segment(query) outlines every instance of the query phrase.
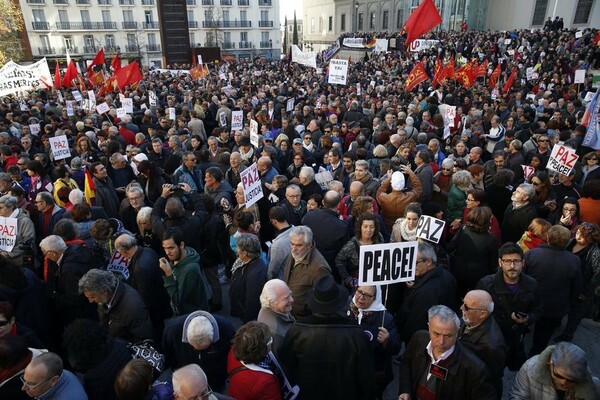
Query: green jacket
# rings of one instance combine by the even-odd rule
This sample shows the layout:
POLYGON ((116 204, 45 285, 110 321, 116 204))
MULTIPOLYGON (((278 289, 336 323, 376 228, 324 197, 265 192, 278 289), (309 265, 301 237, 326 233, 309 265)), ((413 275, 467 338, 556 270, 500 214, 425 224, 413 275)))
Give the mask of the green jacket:
POLYGON ((187 314, 195 311, 202 310, 209 311, 208 304, 208 300, 211 296, 209 287, 205 277, 200 268, 200 257, 196 251, 190 247, 186 247, 187 256, 174 266, 172 275, 163 277, 164 281, 164 285, 170 297, 172 306, 175 316, 187 314))

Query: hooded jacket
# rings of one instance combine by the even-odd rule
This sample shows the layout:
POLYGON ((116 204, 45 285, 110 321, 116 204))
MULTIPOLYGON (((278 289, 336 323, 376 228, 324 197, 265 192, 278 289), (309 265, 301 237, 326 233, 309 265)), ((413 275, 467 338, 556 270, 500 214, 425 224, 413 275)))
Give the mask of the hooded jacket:
POLYGON ((209 286, 203 273, 200 268, 200 257, 196 251, 190 247, 186 247, 186 257, 173 266, 173 273, 169 276, 163 277, 165 287, 170 297, 174 315, 181 315, 190 313, 199 310, 208 310, 208 300, 211 296, 209 286))

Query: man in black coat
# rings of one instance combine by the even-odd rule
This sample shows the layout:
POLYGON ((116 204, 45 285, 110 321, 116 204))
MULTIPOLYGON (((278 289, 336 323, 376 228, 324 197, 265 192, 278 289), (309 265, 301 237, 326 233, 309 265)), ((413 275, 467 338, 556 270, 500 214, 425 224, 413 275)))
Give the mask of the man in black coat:
POLYGON ((531 202, 535 194, 535 190, 531 184, 524 184, 518 186, 511 197, 512 203, 507 208, 505 212, 501 229, 502 238, 504 242, 517 242, 526 230, 533 219, 537 217, 537 212, 535 207, 531 202))
POLYGON ((568 313, 570 308, 577 300, 582 291, 583 281, 580 258, 566 249, 568 243, 571 237, 570 231, 563 226, 555 225, 548 232, 548 239, 547 244, 543 244, 536 248, 526 253, 524 271, 538 282, 544 307, 543 314, 536 324, 533 339, 532 347, 529 357, 539 354, 545 349, 555 329, 561 325, 562 318, 568 313))
POLYGON ((308 203, 309 197, 315 194, 323 195, 323 191, 319 183, 315 179, 315 173, 313 167, 302 167, 299 176, 300 183, 302 191, 302 200, 308 203))
POLYGON ((493 386, 499 397, 501 397, 503 373, 507 357, 507 347, 502 332, 500 328, 492 316, 492 312, 494 308, 493 300, 488 292, 481 290, 471 290, 465 296, 461 308, 464 325, 461 328, 459 338, 461 343, 479 357, 487 366, 493 386))
POLYGON ((448 400, 496 400, 497 396, 491 382, 485 364, 458 340, 460 325, 460 320, 452 310, 442 305, 437 305, 428 310, 429 327, 428 331, 419 331, 414 334, 403 356, 399 372, 400 392, 399 400, 408 400, 418 398, 432 398, 448 400))
POLYGON ((311 228, 316 246, 319 251, 327 261, 333 272, 336 281, 340 283, 340 278, 335 267, 335 258, 341 249, 349 240, 348 227, 347 223, 339 218, 338 210, 338 206, 341 200, 341 196, 337 191, 329 190, 324 196, 322 209, 313 211, 307 213, 302 220, 302 224, 311 228))
POLYGON ((226 364, 231 342, 235 334, 235 329, 227 318, 211 314, 205 311, 197 311, 192 313, 176 317, 165 321, 165 328, 162 340, 162 350, 165 357, 166 364, 174 370, 183 366, 194 363, 200 365, 208 374, 209 385, 218 392, 224 388, 227 375, 226 364))
POLYGON ((131 232, 136 232, 139 230, 137 222, 137 214, 142 207, 150 206, 145 197, 144 191, 140 186, 134 185, 128 188, 125 194, 125 199, 121 202, 119 211, 120 219, 127 230, 131 232))

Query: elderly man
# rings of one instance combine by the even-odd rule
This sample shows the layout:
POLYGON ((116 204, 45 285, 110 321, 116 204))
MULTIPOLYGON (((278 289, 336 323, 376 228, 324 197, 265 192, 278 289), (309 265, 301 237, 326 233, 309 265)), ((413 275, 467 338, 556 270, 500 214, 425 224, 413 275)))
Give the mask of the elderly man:
POLYGON ((36 196, 35 201, 35 205, 38 210, 37 238, 42 239, 51 234, 56 224, 63 216, 66 210, 56 205, 53 195, 48 192, 39 192, 36 196))
POLYGON ((465 400, 498 399, 491 382, 485 364, 458 340, 460 321, 457 315, 448 307, 441 305, 435 305, 428 310, 428 331, 419 331, 414 334, 403 356, 399 374, 400 388, 399 400, 424 399, 465 400))
POLYGON ((314 286, 318 279, 323 276, 331 274, 331 269, 326 260, 315 247, 312 230, 306 226, 294 226, 290 232, 291 253, 287 258, 285 262, 284 273, 284 280, 293 293, 294 301, 292 309, 292 313, 296 318, 306 316, 312 314, 307 303, 309 292, 314 286))
POLYGON ((108 174, 106 167, 101 162, 96 162, 91 165, 90 170, 92 174, 94 184, 96 189, 95 194, 96 205, 105 208, 107 215, 111 218, 118 218, 119 213, 118 213, 120 201, 117 195, 117 193, 112 181, 108 174))
POLYGON ((141 208, 147 206, 151 205, 147 203, 143 188, 135 183, 128 186, 125 192, 125 199, 121 203, 119 212, 120 218, 125 228, 126 229, 131 232, 137 232, 139 228, 137 224, 137 215, 141 208))
POLYGON ((308 203, 309 197, 315 194, 323 195, 323 191, 319 183, 315 179, 315 173, 313 167, 306 167, 301 168, 299 175, 299 182, 301 186, 302 190, 302 200, 308 203))
POLYGON ((524 271, 538 282, 544 308, 541 318, 536 323, 530 356, 539 354, 547 345, 555 329, 561 325, 562 318, 567 314, 582 292, 583 282, 581 262, 579 257, 565 248, 571 238, 571 234, 568 229, 560 225, 555 225, 547 232, 547 244, 543 244, 526 253, 524 271))
POLYGON ((195 311, 195 312, 166 320, 161 347, 165 357, 166 364, 172 368, 176 369, 188 364, 197 364, 207 370, 209 383, 215 390, 220 390, 224 387, 227 376, 226 364, 231 342, 235 333, 234 327, 227 318, 211 314, 205 311, 195 311))
POLYGON ((26 249, 30 249, 32 255, 35 244, 35 228, 33 223, 26 212, 18 207, 18 201, 16 197, 7 194, 0 197, 0 216, 7 218, 11 217, 16 219, 16 235, 14 239, 14 245, 10 251, 0 251, 0 255, 12 260, 17 265, 22 266, 24 257, 26 254, 26 249))
POLYGON ((41 400, 53 400, 70 399, 87 400, 88 398, 80 380, 71 372, 63 369, 63 362, 59 355, 51 352, 47 352, 32 358, 30 362, 25 369, 21 379, 23 383, 22 390, 26 392, 29 397, 41 400))
POLYGON ((239 152, 235 151, 231 153, 229 160, 230 166, 225 173, 225 180, 230 184, 232 188, 236 188, 241 181, 241 173, 246 167, 242 163, 242 158, 239 152))
POLYGON ((126 158, 120 153, 114 153, 109 160, 110 162, 108 166, 107 172, 120 198, 124 196, 125 189, 128 184, 136 180, 136 176, 132 168, 128 163, 126 158))
POLYGON ((280 203, 284 210, 286 215, 286 220, 292 225, 297 226, 302 224, 302 219, 306 213, 307 209, 306 202, 301 200, 302 193, 300 187, 297 185, 292 184, 287 187, 285 191, 286 198, 280 203))
POLYGON ((391 232, 394 224, 397 219, 404 216, 404 211, 407 205, 418 200, 421 196, 422 192, 422 185, 420 180, 417 176, 411 169, 409 165, 399 167, 401 170, 396 172, 388 171, 386 177, 377 191, 376 199, 381 206, 381 215, 386 225, 388 232, 391 232), (405 178, 403 174, 407 174, 412 182, 412 190, 407 192, 403 191, 405 187, 405 178), (391 193, 388 192, 391 186, 391 193))
POLYGON ((273 340, 272 350, 276 355, 288 330, 293 324, 295 320, 291 313, 292 308, 294 301, 292 292, 283 280, 273 279, 266 282, 260 295, 261 309, 258 315, 257 321, 265 323, 270 329, 273 340))
POLYGON ((529 359, 522 367, 517 375, 510 394, 510 399, 518 400, 567 399, 600 399, 600 380, 592 376, 590 372, 586 353, 576 345, 566 342, 561 342, 556 345, 547 347, 542 353, 529 359))
POLYGON ((433 170, 431 166, 430 167, 431 157, 429 150, 422 150, 418 151, 415 157, 415 162, 416 166, 415 173, 419 179, 421 185, 422 191, 420 199, 421 203, 425 203, 431 201, 433 193, 433 170))
POLYGON ((272 161, 270 157, 266 156, 261 156, 257 162, 257 168, 259 172, 261 181, 264 183, 271 183, 273 179, 278 173, 276 169, 272 165, 272 161))
POLYGON ((197 165, 197 159, 195 154, 190 151, 186 151, 181 154, 182 164, 174 171, 172 179, 173 184, 187 183, 191 188, 193 190, 198 192, 202 191, 203 183, 202 169, 197 165))
POLYGON ((369 166, 367 161, 363 160, 357 160, 355 163, 355 168, 354 172, 350 174, 349 179, 350 185, 355 182, 361 182, 363 186, 364 193, 368 196, 375 198, 377 191, 379 187, 379 183, 373 176, 369 171, 369 166))
POLYGON ((524 183, 518 186, 511 196, 512 203, 506 208, 501 229, 502 238, 504 242, 518 242, 521 237, 526 230, 533 219, 537 217, 537 212, 535 206, 531 203, 535 194, 535 190, 531 184, 524 183))
POLYGON ((121 281, 110 271, 91 269, 79 281, 79 292, 85 296, 90 303, 97 303, 100 324, 106 328, 112 337, 119 337, 133 343, 153 338, 152 324, 146 307, 139 293, 129 285, 121 281))
POLYGON ((207 376, 200 366, 196 364, 189 364, 175 371, 172 378, 173 388, 174 393, 173 394, 175 399, 228 400, 234 400, 233 398, 216 393, 212 390, 207 379, 207 376))
POLYGON ((462 317, 464 324, 461 329, 459 337, 462 344, 474 353, 486 364, 495 390, 499 397, 501 397, 503 372, 507 357, 507 347, 502 332, 500 328, 492 316, 494 305, 492 298, 488 292, 481 290, 472 290, 466 294, 461 305, 462 317))

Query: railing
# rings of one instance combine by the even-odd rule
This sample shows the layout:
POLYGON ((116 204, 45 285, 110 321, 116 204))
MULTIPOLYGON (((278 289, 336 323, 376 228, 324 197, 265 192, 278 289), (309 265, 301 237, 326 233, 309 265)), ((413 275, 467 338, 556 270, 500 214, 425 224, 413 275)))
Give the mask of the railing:
POLYGON ((231 6, 232 4, 232 0, 220 0, 220 5, 225 6, 231 6))
POLYGON ((223 42, 222 47, 224 49, 235 49, 235 43, 233 42, 223 42))
POLYGON ((238 6, 249 6, 249 0, 238 0, 238 6))
POLYGON ((189 29, 197 29, 198 27, 198 21, 189 21, 188 19, 188 25, 189 29))
POLYGON ((138 52, 140 50, 139 46, 135 45, 126 45, 126 51, 129 52, 138 52))
POLYGON ((161 46, 158 44, 148 44, 147 47, 147 51, 150 52, 160 52, 161 50, 161 46))
POLYGON ((90 0, 76 0, 76 4, 79 5, 90 5, 90 0))
POLYGON ((202 23, 202 27, 205 28, 216 28, 221 27, 220 21, 203 21, 202 23))
POLYGON ((272 5, 272 1, 270 0, 260 0, 258 2, 260 7, 261 6, 270 6, 272 5))
POLYGON ((156 0, 142 0, 142 5, 145 6, 154 6, 156 2, 154 1, 156 0))
POLYGON ((259 27, 273 27, 273 21, 272 21, 262 20, 264 21, 259 21, 259 27))
POLYGON ((38 48, 38 54, 41 55, 54 55, 55 53, 55 48, 51 47, 41 47, 43 48, 38 48))
POLYGON ((239 43, 238 41, 239 48, 242 49, 252 48, 252 44, 250 42, 246 41, 240 41, 239 43))
POLYGON ((68 0, 53 0, 53 4, 64 5, 68 4, 68 0))
POLYGON ((84 46, 83 48, 83 52, 85 53, 94 54, 92 53, 97 53, 99 49, 98 49, 94 46, 84 46))
POLYGON ((45 0, 27 0, 27 3, 30 4, 45 4, 45 0))
POLYGON ((202 5, 214 5, 214 0, 202 0, 202 5))
POLYGON ((159 26, 158 22, 150 21, 152 22, 144 22, 143 25, 143 29, 158 29, 159 27, 159 26))
POLYGON ((50 30, 50 23, 48 22, 32 22, 33 31, 34 30, 50 30))
POLYGON ((67 50, 68 50, 70 54, 75 54, 79 53, 78 48, 79 47, 72 47, 68 48, 66 47, 62 47, 62 53, 65 54, 66 54, 67 50))
POLYGON ((122 29, 131 30, 133 30, 138 29, 138 25, 137 22, 131 21, 125 21, 123 22, 122 23, 122 29))
POLYGON ((108 6, 112 5, 112 0, 98 0, 98 5, 104 6, 108 6))
POLYGON ((270 48, 272 46, 272 42, 270 41, 261 41, 260 43, 260 47, 263 48, 270 48))
POLYGON ((85 22, 79 22, 75 23, 71 22, 56 22, 56 30, 116 30, 116 22, 85 22))
POLYGON ((119 0, 119 4, 122 5, 128 5, 132 6, 136 4, 135 3, 134 0, 119 0))
POLYGON ((186 4, 190 6, 196 6, 196 0, 186 0, 186 4))
POLYGON ((220 21, 220 25, 225 28, 230 28, 247 27, 251 27, 251 21, 220 21))
POLYGON ((120 49, 119 47, 115 46, 104 46, 104 48, 105 52, 110 53, 115 53, 119 51, 120 49))

